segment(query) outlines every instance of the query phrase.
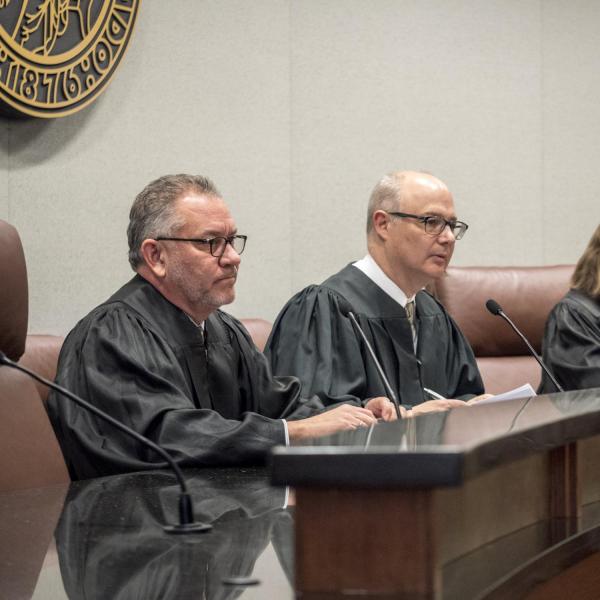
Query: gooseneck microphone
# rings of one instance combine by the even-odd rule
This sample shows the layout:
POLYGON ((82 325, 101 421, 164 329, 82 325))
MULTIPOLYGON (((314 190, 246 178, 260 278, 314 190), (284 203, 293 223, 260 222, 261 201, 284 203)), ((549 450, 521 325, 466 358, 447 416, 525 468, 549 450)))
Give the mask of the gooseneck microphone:
POLYGON ((535 351, 531 344, 511 320, 504 312, 499 304, 494 299, 488 299, 486 303, 486 308, 491 314, 500 316, 505 320, 524 342, 532 355, 536 360, 559 392, 564 392, 564 390, 556 380, 550 371, 535 351))
POLYGON ((353 312, 350 304, 345 299, 339 298, 338 305, 343 316, 349 318, 355 329, 359 334, 366 347, 379 375, 387 394, 392 401, 395 407, 397 418, 401 419, 400 407, 397 396, 392 388, 378 359, 363 330, 360 326, 353 312))
POLYGON ((181 489, 179 501, 179 524, 162 526, 164 530, 170 533, 192 533, 203 532, 213 529, 211 525, 194 521, 193 504, 184 478, 180 468, 166 451, 155 443, 112 417, 80 397, 59 385, 42 377, 26 367, 11 360, 0 350, 0 365, 4 365, 20 371, 46 386, 54 390, 94 414, 153 450, 165 460, 174 472, 181 489))

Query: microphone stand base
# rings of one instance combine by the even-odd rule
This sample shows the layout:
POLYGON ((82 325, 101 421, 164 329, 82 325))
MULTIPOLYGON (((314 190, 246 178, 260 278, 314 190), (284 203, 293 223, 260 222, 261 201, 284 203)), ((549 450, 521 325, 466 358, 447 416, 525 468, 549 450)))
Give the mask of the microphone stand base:
POLYGON ((164 531, 171 534, 203 533, 207 532, 212 530, 212 525, 199 522, 192 522, 192 523, 172 525, 163 526, 164 531))

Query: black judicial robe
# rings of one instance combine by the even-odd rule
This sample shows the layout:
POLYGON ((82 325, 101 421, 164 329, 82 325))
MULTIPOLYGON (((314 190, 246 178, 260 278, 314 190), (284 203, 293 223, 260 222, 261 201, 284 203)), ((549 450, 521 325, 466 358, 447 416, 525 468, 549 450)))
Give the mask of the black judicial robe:
MULTIPOLYGON (((547 320, 542 347, 544 361, 554 376, 565 390, 573 390, 600 387, 600 302, 577 290, 572 289, 565 296, 552 310, 547 320)), ((543 372, 539 393, 551 393, 557 391, 547 375, 543 372)))
MULTIPOLYGON (((182 311, 172 304, 141 276, 136 276, 109 299, 80 321, 66 339, 59 357, 57 382, 161 446, 182 466, 239 465, 263 462, 268 449, 276 444, 285 444, 284 425, 280 418, 301 418, 322 407, 317 398, 308 401, 300 399, 300 385, 296 378, 273 378, 265 357, 256 349, 248 333, 237 320, 221 311, 216 311, 206 320, 206 344, 202 333, 182 311)), ((65 456, 72 478, 77 479, 161 467, 164 461, 156 453, 58 394, 52 392, 48 401, 49 414, 65 456)))
POLYGON ((311 285, 297 294, 285 305, 277 319, 265 350, 275 374, 293 374, 301 379, 304 395, 317 394, 326 405, 342 401, 360 401, 368 398, 387 395, 372 361, 348 318, 344 317, 339 308, 340 297, 349 302, 362 328, 365 332, 401 404, 411 407, 428 399, 423 393, 423 385, 447 398, 467 399, 483 392, 483 385, 472 350, 457 326, 441 305, 428 292, 422 291, 416 295, 416 311, 418 342, 416 356, 413 348, 412 331, 404 309, 361 271, 351 264, 319 285, 311 285))

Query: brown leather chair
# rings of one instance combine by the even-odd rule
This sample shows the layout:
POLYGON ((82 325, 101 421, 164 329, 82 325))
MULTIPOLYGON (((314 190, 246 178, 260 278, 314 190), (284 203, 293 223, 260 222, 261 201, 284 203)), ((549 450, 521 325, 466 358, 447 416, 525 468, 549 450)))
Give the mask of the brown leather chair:
POLYGON ((252 338, 254 343, 261 352, 263 351, 272 329, 272 325, 269 321, 259 318, 246 318, 240 320, 249 333, 252 338))
POLYGON ((484 382, 486 392, 495 393, 506 391, 528 382, 536 389, 541 380, 541 369, 522 341, 501 317, 491 315, 484 305, 490 297, 498 302, 506 314, 525 335, 536 351, 540 355, 545 323, 550 311, 568 290, 574 265, 561 265, 540 267, 450 267, 447 276, 434 283, 433 292, 455 320, 473 348, 484 382))
MULTIPOLYGON (((47 415, 43 401, 47 394, 46 389, 41 396, 35 382, 24 374, 5 366, 0 367, 0 491, 15 490, 42 486, 70 481, 62 453, 47 415)), ((18 361, 25 351, 28 316, 28 292, 26 266, 22 246, 17 232, 10 224, 0 220, 0 281, 0 349, 12 360, 18 361)), ((27 340, 27 348, 37 348, 22 361, 43 375, 53 378, 56 369, 57 345, 60 349, 61 338, 54 338, 51 353, 43 353, 37 339, 27 340)))
POLYGON ((0 288, 1 299, 0 306, 0 348, 11 360, 18 360, 24 352, 28 321, 28 291, 26 265, 22 245, 16 229, 0 219, 0 280, 2 284, 0 288))
MULTIPOLYGON (((51 381, 55 380, 59 355, 64 339, 62 336, 35 334, 28 334, 26 340, 25 352, 19 362, 23 365, 31 369, 43 377, 51 381)), ((44 404, 48 398, 49 388, 39 382, 35 382, 39 394, 44 404)))

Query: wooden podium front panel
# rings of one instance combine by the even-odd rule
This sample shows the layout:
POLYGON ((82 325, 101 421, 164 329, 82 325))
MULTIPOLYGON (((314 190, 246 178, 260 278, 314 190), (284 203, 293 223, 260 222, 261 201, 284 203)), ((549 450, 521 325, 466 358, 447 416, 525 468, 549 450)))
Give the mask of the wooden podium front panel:
POLYGON ((439 532, 438 539, 438 564, 444 564, 501 537, 549 517, 549 456, 545 453, 524 458, 496 468, 465 482, 463 486, 436 490, 435 499, 436 528, 439 532))
POLYGON ((424 599, 439 597, 442 567, 447 563, 501 537, 548 518, 550 513, 550 484, 549 457, 546 453, 525 458, 497 468, 465 482, 462 487, 428 490, 299 488, 296 492, 296 587, 302 593, 353 591, 367 590, 372 594, 393 594, 424 599))
POLYGON ((578 442, 578 446, 579 478, 582 483, 581 496, 581 501, 582 505, 586 505, 600 501, 600 436, 596 436, 578 442))
POLYGON ((489 598, 522 597, 541 581, 548 580, 600 549, 600 491, 600 390, 587 390, 454 410, 333 436, 303 447, 276 448, 271 458, 272 482, 296 488, 296 592, 303 598, 321 598, 343 593, 366 594, 370 597, 458 600, 468 597, 489 598), (509 589, 512 596, 501 595, 509 589))
POLYGON ((359 593, 366 590, 371 594, 400 594, 411 597, 434 598, 436 567, 434 554, 435 545, 432 514, 432 492, 420 490, 405 491, 390 489, 375 490, 361 489, 347 490, 297 488, 296 493, 296 588, 304 594, 319 593, 359 593))

